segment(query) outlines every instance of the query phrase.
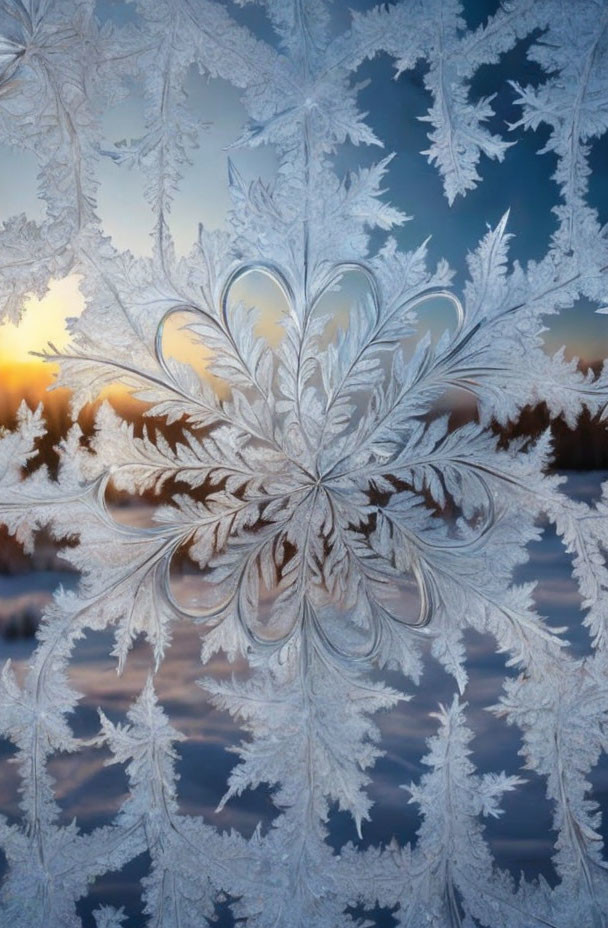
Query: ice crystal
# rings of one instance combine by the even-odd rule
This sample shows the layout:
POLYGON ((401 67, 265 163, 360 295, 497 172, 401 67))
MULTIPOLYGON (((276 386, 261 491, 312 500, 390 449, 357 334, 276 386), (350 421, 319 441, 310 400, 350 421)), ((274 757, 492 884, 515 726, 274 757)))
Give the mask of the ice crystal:
MULTIPOLYGON (((46 427, 41 411, 21 407, 16 430, 0 435, 0 518, 29 551, 41 526, 65 546, 61 554, 82 576, 76 591, 58 590, 41 623, 38 645, 23 680, 6 664, 0 680, 0 732, 14 744, 21 780, 21 821, 0 820, 0 833, 9 868, 0 909, 4 925, 79 926, 76 906, 92 880, 148 852, 151 864, 142 889, 150 925, 192 928, 213 917, 217 898, 231 898, 235 916, 258 928, 353 925, 357 906, 390 906, 399 925, 459 926, 606 925, 608 886, 597 805, 589 797, 589 774, 607 745, 607 500, 591 505, 569 499, 551 468, 551 437, 499 446, 490 424, 513 421, 527 404, 543 403, 573 426, 583 410, 603 416, 608 402, 608 373, 581 373, 575 362, 543 350, 544 319, 585 296, 604 308, 608 260, 607 236, 587 198, 589 145, 608 128, 608 8, 603 0, 511 0, 475 30, 467 28, 459 0, 405 0, 352 14, 348 31, 336 37, 329 0, 265 0, 274 41, 253 35, 230 5, 210 0, 136 0, 130 21, 111 27, 91 0, 6 0, 0 12, 0 140, 36 156, 45 213, 40 221, 10 216, 0 231, 0 299, 4 316, 18 320, 26 294, 44 294, 51 279, 78 273, 86 305, 63 352, 50 345, 45 357, 60 364, 59 384, 70 389, 74 416, 107 385, 120 382, 145 404, 156 425, 139 433, 106 402, 99 407, 92 440, 75 425, 57 449, 58 471, 29 466, 46 427), (425 244, 404 253, 390 236, 379 249, 369 245, 372 230, 388 232, 408 217, 382 197, 389 158, 341 177, 333 156, 343 143, 380 145, 360 108, 354 74, 365 59, 386 52, 400 74, 426 61, 424 83, 431 97, 428 159, 439 169, 449 203, 481 183, 484 156, 503 161, 512 140, 489 131, 492 99, 471 100, 470 81, 524 39, 546 77, 538 87, 515 87, 523 128, 550 127, 545 150, 557 158, 557 228, 546 256, 525 266, 509 262, 508 214, 469 252, 467 284, 457 293, 447 263, 429 269, 425 244), (334 851, 325 838, 332 805, 352 815, 358 831, 373 814, 367 788, 381 749, 374 714, 408 698, 382 680, 377 668, 395 669, 417 686, 426 647, 466 692, 466 629, 490 634, 513 668, 493 713, 521 730, 525 766, 544 778, 554 814, 556 884, 514 878, 494 864, 481 819, 500 815, 502 796, 523 786, 517 774, 475 773, 464 701, 440 709, 421 778, 406 788, 421 817, 416 843, 334 851), (261 783, 270 784, 278 816, 268 832, 224 833, 180 806, 175 745, 184 739, 157 700, 155 681, 178 621, 200 623, 203 691, 247 732, 221 804, 261 783), (187 100, 191 66, 238 87, 250 119, 234 146, 273 145, 280 164, 273 182, 248 181, 227 162, 233 207, 227 232, 201 229, 188 256, 177 255, 169 215, 201 127, 187 100), (154 649, 150 677, 121 725, 100 709, 100 732, 93 745, 75 737, 68 719, 78 700, 67 673, 74 645, 88 630, 113 628, 117 669, 128 672, 131 644, 143 634, 154 649), (543 519, 551 520, 571 557, 594 648, 583 661, 536 611, 532 586, 512 579, 543 519), (54 753, 109 750, 109 763, 124 765, 130 790, 113 822, 86 833, 63 822, 48 764, 54 753), (153 219, 151 258, 119 251, 103 231, 95 198, 101 158, 141 170, 153 219), (145 129, 138 139, 113 145, 104 138, 102 116, 137 85, 145 98, 145 129), (165 496, 148 528, 115 521, 105 502, 109 484, 121 492, 165 496), (171 584, 172 563, 186 550, 207 587, 204 605, 186 607, 171 584), (203 374, 170 351, 168 332, 181 322, 208 369, 203 374), (456 428, 438 410, 455 389, 474 397, 474 419, 456 428), (216 651, 249 664, 249 676, 216 677, 204 668, 216 651), (424 332, 428 301, 442 301, 452 320, 439 338, 424 332), (272 300, 243 297, 249 283, 262 280, 272 300), (180 424, 177 441, 157 423, 180 424)), ((98 926, 123 926, 124 911, 104 904, 93 912, 98 926)))

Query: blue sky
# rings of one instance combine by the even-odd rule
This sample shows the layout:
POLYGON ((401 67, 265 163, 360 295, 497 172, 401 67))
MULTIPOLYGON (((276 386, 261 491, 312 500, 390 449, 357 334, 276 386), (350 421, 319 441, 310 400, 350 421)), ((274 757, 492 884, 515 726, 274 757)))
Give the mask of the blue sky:
MULTIPOLYGON (((363 64, 354 79, 371 81, 360 93, 360 102, 374 131, 384 142, 386 152, 344 145, 335 158, 340 173, 374 161, 384 153, 395 152, 387 177, 387 198, 413 218, 395 233, 401 246, 410 249, 431 235, 429 250, 432 263, 444 256, 456 271, 455 286, 458 291, 466 276, 465 256, 485 232, 487 224, 495 225, 506 209, 510 209, 511 257, 523 262, 543 257, 556 224, 551 208, 558 202, 558 190, 552 178, 556 160, 550 155, 538 155, 548 136, 544 128, 534 132, 518 129, 508 134, 516 144, 507 151, 503 164, 482 157, 480 168, 483 182, 464 198, 460 197, 449 207, 437 172, 420 152, 427 147, 427 125, 419 120, 430 103, 423 84, 423 66, 396 79, 390 57, 383 55, 363 64)), ((192 68, 187 86, 193 111, 207 127, 200 130, 200 143, 174 204, 172 225, 178 249, 184 253, 195 239, 199 220, 209 227, 225 227, 230 204, 227 173, 228 155, 247 179, 259 176, 270 181, 278 165, 273 150, 263 147, 253 150, 226 150, 238 136, 247 117, 237 90, 224 80, 206 80, 192 68)), ((99 213, 117 246, 145 255, 150 249, 151 215, 142 195, 143 179, 135 172, 104 158, 100 167, 99 213)), ((495 115, 489 127, 500 134, 519 116, 509 78, 524 84, 541 81, 540 69, 525 57, 531 39, 522 42, 497 65, 481 68, 471 90, 475 98, 495 94, 495 115)), ((564 343, 568 353, 595 360, 608 356, 608 320, 584 300, 547 323, 546 346, 552 353, 564 343)), ((0 146, 0 220, 24 210, 31 219, 41 218, 42 207, 37 197, 35 157, 0 146)), ((103 123, 109 142, 136 137, 143 131, 142 99, 136 94, 107 113, 103 123)), ((608 142, 605 138, 592 146, 590 200, 604 222, 608 220, 608 142)), ((262 8, 254 5, 242 7, 225 0, 235 17, 268 41, 276 41, 262 8)), ((484 21, 497 7, 495 0, 467 0, 464 13, 470 27, 484 21)), ((104 0, 99 6, 100 15, 120 22, 133 16, 133 7, 116 0, 104 0)), ((333 5, 336 31, 347 27, 349 16, 347 4, 337 3, 333 5)), ((374 5, 364 0, 348 4, 359 9, 374 5)), ((377 235, 373 244, 381 244, 382 235, 377 235)))

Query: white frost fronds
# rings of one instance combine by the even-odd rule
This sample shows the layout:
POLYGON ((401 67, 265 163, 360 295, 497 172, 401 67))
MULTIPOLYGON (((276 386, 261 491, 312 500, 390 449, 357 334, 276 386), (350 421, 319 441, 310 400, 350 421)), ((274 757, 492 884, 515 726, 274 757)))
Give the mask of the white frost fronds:
MULTIPOLYGON (((145 426, 130 424, 107 400, 98 407, 92 436, 74 425, 53 451, 56 468, 44 465, 44 411, 20 407, 15 429, 0 432, 0 521, 28 554, 46 530, 79 580, 74 590, 57 589, 43 616, 29 667, 6 663, 0 677, 0 732, 14 749, 21 799, 18 822, 0 821, 0 839, 7 861, 0 920, 17 928, 79 928, 78 904, 94 879, 148 853, 151 867, 143 880, 145 913, 157 928, 200 928, 221 898, 252 928, 345 928, 354 924, 356 904, 393 906, 401 926, 443 928, 604 928, 608 901, 600 812, 591 794, 591 773, 607 749, 608 505, 606 493, 593 505, 569 499, 552 467, 551 435, 499 443, 494 432, 539 403, 574 429, 582 413, 606 420, 608 370, 581 372, 577 359, 544 351, 545 317, 573 307, 581 296, 605 305, 608 262, 605 233, 588 199, 591 145, 608 129, 607 10, 605 0, 507 0, 474 30, 459 0, 401 0, 354 13, 341 36, 334 26, 345 13, 325 0, 259 0, 257 12, 213 0, 137 0, 121 9, 87 0, 5 0, 0 11, 0 142, 36 158, 43 215, 2 217, 0 229, 0 315, 18 320, 26 294, 44 295, 50 279, 75 274, 85 305, 62 351, 50 344, 42 355, 61 369, 54 385, 69 388, 73 416, 117 385, 146 405, 145 426), (450 204, 482 182, 484 157, 508 160, 514 136, 494 127, 493 102, 471 95, 482 66, 502 64, 523 39, 544 77, 537 87, 517 87, 521 130, 548 126, 547 152, 557 159, 558 226, 545 257, 524 264, 511 259, 508 207, 468 253, 468 279, 457 294, 447 262, 429 267, 427 241, 403 252, 391 234, 408 219, 408 204, 387 201, 392 155, 352 165, 359 145, 381 146, 360 103, 357 71, 365 60, 386 52, 400 74, 423 64, 430 148, 450 204), (408 790, 422 817, 416 842, 334 852, 330 843, 333 808, 351 815, 362 841, 375 811, 368 790, 384 746, 374 716, 407 698, 380 676, 390 669, 419 687, 429 654, 466 692, 472 632, 492 637, 508 668, 494 723, 518 725, 525 765, 542 778, 554 814, 556 884, 513 879, 495 865, 481 819, 499 815, 504 794, 525 787, 517 775, 477 773, 461 697, 438 713, 439 730, 428 742, 425 773, 408 790), (186 812, 179 789, 180 734, 171 723, 160 671, 178 621, 198 623, 206 695, 244 729, 221 807, 265 783, 278 814, 271 828, 256 827, 249 841, 186 812), (112 824, 83 834, 77 821, 65 824, 51 771, 55 755, 82 750, 69 722, 79 697, 69 682, 73 648, 90 629, 115 636, 109 647, 119 672, 131 673, 136 640, 147 639, 150 677, 121 724, 101 709, 102 734, 92 742, 126 770, 129 790, 112 824), (247 117, 224 160, 232 206, 222 230, 200 228, 190 252, 181 256, 173 244, 172 212, 206 123, 190 96, 194 72, 236 86, 247 117), (513 582, 549 519, 572 561, 591 652, 584 661, 538 610, 535 583, 513 582), (100 160, 142 175, 153 246, 149 258, 119 250, 104 231, 97 199, 100 160), (141 100, 145 123, 137 139, 105 138, 113 104, 141 100), (180 601, 171 573, 186 552, 206 587, 197 605, 180 601), (147 527, 115 519, 108 489, 145 499, 153 514, 147 527), (235 149, 271 145, 279 167, 270 181, 250 176, 235 149), (171 356, 171 326, 184 314, 190 348, 204 365, 171 356), (467 397, 470 418, 458 425, 446 414, 455 397, 467 397), (439 299, 450 311, 442 334, 427 325, 439 299), (272 310, 249 285, 261 276, 277 297, 272 310), (236 663, 234 679, 213 673, 217 651, 236 663)), ((129 913, 103 904, 93 912, 98 928, 121 928, 129 913)))

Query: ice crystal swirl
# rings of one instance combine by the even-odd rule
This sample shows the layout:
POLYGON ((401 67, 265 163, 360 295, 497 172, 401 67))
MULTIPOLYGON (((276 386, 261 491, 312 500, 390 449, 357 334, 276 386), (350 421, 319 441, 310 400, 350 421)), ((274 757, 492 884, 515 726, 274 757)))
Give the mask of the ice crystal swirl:
MULTIPOLYGON (((332 267, 307 305, 298 307, 292 286, 276 267, 255 264, 236 267, 223 288, 217 318, 199 312, 186 326, 199 340, 215 345, 216 355, 210 369, 242 391, 227 424, 217 421, 201 444, 200 470, 195 482, 211 484, 202 502, 194 505, 182 496, 176 506, 163 509, 159 518, 170 522, 183 513, 193 524, 189 551, 221 598, 197 618, 205 618, 218 636, 243 634, 251 645, 278 649, 304 629, 317 645, 340 657, 373 658, 382 646, 382 626, 395 620, 416 628, 425 626, 432 616, 432 591, 425 574, 424 551, 455 544, 444 525, 424 506, 425 477, 404 488, 420 461, 421 436, 435 449, 447 440, 446 419, 432 425, 423 420, 428 391, 422 381, 447 353, 457 351, 463 323, 461 303, 448 291, 430 288, 383 314, 375 276, 362 264, 332 267), (407 362, 401 342, 415 331, 416 311, 439 301, 446 301, 454 312, 453 330, 435 352, 428 338, 407 362), (230 298, 238 283, 254 282, 263 275, 274 292, 274 321, 261 309, 230 298), (418 594, 400 616, 400 586, 409 577, 418 594), (222 465, 210 460, 209 445, 221 451, 222 465), (343 294, 345 280, 351 293, 343 294)), ((465 486, 460 473, 442 474, 439 456, 435 481, 438 506, 449 496, 471 516, 484 507, 483 526, 458 542, 463 550, 478 545, 493 521, 493 497, 481 473, 465 486)), ((165 323, 184 309, 173 309, 161 320, 156 341, 158 359, 167 376, 177 384, 173 366, 163 353, 165 323)))

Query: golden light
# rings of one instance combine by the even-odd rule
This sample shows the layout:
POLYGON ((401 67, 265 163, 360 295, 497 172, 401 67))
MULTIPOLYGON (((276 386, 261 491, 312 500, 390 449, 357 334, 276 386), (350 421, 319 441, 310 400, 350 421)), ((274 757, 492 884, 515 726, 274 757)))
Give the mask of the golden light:
POLYGON ((0 365, 31 363, 36 360, 31 353, 43 351, 47 346, 49 341, 61 349, 69 342, 69 336, 66 326, 67 318, 80 315, 84 307, 84 299, 78 287, 79 279, 75 274, 60 280, 51 281, 48 292, 41 300, 32 295, 26 299, 22 317, 18 324, 4 323, 0 325, 0 365))

